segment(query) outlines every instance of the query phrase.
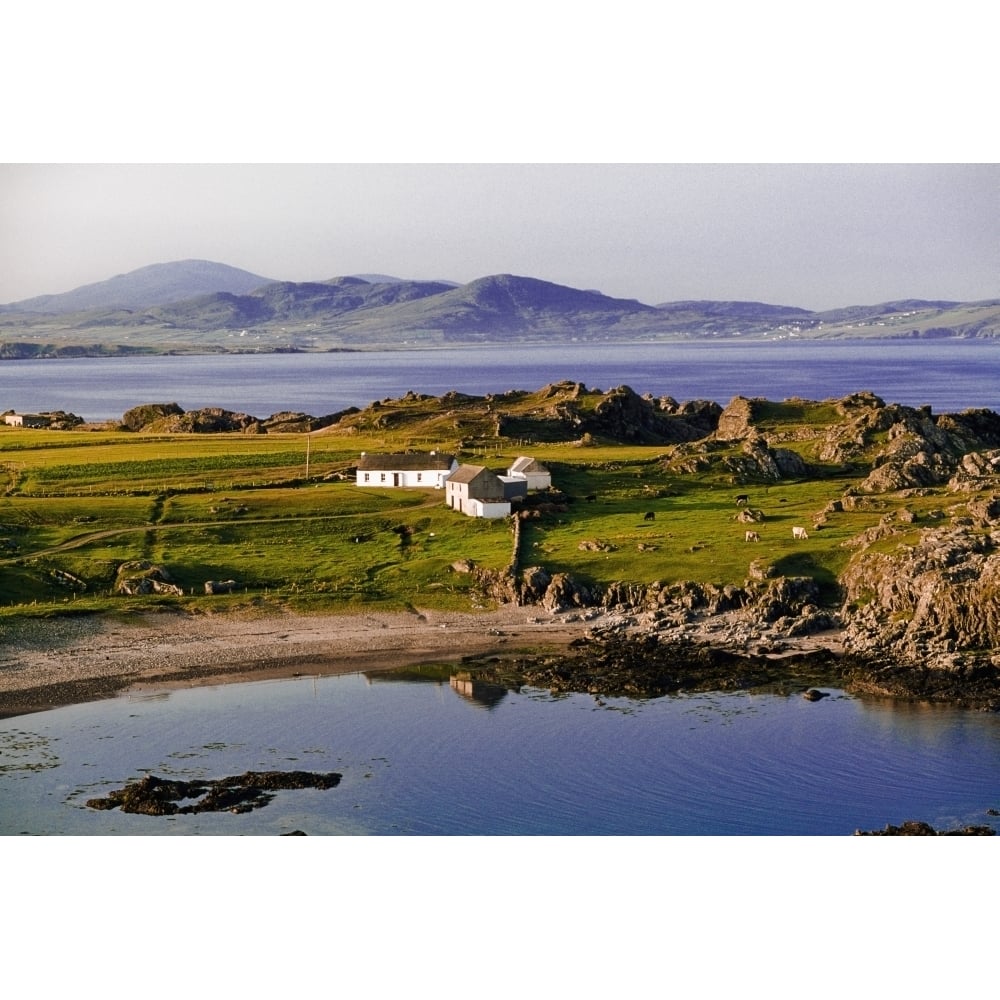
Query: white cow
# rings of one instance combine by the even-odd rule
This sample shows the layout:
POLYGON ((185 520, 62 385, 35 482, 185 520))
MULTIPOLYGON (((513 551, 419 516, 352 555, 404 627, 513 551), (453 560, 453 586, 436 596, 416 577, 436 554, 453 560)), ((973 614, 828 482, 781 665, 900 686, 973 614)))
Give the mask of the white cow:
POLYGON ((758 532, 748 530, 745 534, 745 542, 760 542, 760 536, 758 532))
POLYGON ((794 540, 803 540, 808 539, 809 536, 805 528, 800 526, 796 526, 792 528, 792 535, 794 540))

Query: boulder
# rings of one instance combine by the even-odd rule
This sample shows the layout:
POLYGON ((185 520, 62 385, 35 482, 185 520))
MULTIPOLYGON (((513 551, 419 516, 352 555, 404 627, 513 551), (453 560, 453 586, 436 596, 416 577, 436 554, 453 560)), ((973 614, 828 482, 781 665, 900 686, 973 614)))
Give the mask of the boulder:
POLYGON ((115 593, 128 596, 136 596, 154 594, 170 594, 180 596, 184 593, 183 588, 173 583, 171 575, 166 568, 152 564, 147 561, 129 561, 118 567, 114 589, 115 593))

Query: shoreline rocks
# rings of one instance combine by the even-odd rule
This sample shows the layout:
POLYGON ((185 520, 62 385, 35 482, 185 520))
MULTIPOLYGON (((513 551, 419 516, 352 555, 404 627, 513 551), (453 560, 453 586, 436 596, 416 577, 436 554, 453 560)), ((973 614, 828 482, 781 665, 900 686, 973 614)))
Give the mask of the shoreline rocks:
POLYGON ((993 836, 997 833, 992 827, 985 825, 972 825, 953 830, 936 830, 929 824, 922 821, 908 820, 897 826, 888 823, 883 830, 866 831, 856 830, 854 836, 993 836))

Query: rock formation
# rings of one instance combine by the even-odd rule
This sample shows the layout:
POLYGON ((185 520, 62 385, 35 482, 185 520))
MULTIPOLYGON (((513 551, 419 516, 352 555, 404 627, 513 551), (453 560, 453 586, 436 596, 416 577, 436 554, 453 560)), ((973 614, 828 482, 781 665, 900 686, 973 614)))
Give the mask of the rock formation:
POLYGON ((128 596, 135 596, 153 594, 169 594, 181 596, 184 592, 182 588, 174 583, 170 573, 164 568, 143 560, 123 563, 118 568, 114 589, 116 593, 128 596))

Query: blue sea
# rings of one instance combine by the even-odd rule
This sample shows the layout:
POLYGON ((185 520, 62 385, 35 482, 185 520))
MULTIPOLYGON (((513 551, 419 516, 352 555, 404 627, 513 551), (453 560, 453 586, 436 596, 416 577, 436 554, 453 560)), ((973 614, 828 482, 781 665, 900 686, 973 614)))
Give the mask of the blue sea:
POLYGON ((136 694, 0 721, 0 835, 277 835, 299 830, 311 835, 448 836, 452 835, 669 836, 841 836, 919 818, 941 829, 998 823, 986 810, 1000 806, 1000 716, 956 709, 853 699, 834 689, 818 703, 793 695, 735 693, 679 695, 650 700, 606 699, 526 688, 517 690, 395 678, 391 673, 273 680, 136 694), (249 814, 214 813, 153 817, 90 809, 85 803, 148 773, 185 780, 241 774, 249 770, 336 771, 344 776, 336 789, 280 791, 272 803, 249 814))
POLYGON ((477 395, 517 389, 534 390, 552 382, 570 380, 604 390, 626 384, 638 393, 672 397, 681 402, 703 398, 725 405, 737 394, 779 400, 795 397, 821 400, 867 389, 889 402, 932 407, 935 412, 955 412, 969 408, 1000 410, 1000 343, 986 340, 908 341, 728 341, 713 343, 628 344, 612 347, 586 345, 497 347, 360 353, 198 356, 116 359, 88 359, 0 362, 0 410, 36 411, 65 410, 92 422, 117 419, 130 407, 149 402, 176 402, 185 410, 217 406, 263 418, 286 409, 320 416, 413 392, 439 395, 451 390, 477 395))

